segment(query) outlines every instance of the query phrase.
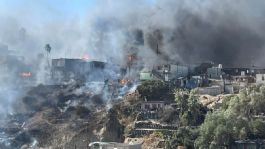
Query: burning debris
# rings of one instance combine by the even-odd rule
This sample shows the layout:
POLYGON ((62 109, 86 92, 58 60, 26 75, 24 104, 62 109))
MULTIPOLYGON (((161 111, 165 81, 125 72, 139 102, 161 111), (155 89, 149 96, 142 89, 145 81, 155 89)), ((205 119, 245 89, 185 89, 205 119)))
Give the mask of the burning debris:
POLYGON ((90 58, 91 57, 87 54, 84 54, 79 58, 85 61, 88 61, 90 58))
POLYGON ((20 76, 27 78, 32 76, 32 73, 30 72, 23 72, 19 74, 21 75, 20 76))

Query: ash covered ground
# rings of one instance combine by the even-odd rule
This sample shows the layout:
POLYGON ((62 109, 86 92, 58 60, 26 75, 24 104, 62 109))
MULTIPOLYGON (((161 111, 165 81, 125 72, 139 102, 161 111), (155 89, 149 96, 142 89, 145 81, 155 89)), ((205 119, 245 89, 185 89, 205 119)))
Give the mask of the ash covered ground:
POLYGON ((37 85, 39 86, 29 88, 25 95, 15 102, 13 106, 15 107, 13 113, 9 113, 1 118, 1 148, 8 148, 12 149, 17 148, 49 148, 47 147, 56 148, 87 148, 88 143, 102 139, 114 142, 120 142, 124 139, 123 132, 124 126, 119 122, 117 111, 112 109, 113 105, 119 103, 121 99, 114 99, 111 101, 107 101, 103 92, 104 86, 100 92, 95 92, 94 88, 76 83, 73 83, 68 85, 37 85))

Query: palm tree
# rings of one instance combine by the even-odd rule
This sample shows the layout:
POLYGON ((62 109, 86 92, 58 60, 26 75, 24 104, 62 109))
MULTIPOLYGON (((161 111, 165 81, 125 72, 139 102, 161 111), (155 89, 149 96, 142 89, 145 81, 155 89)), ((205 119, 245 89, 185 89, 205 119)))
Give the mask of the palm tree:
POLYGON ((50 57, 51 48, 50 44, 46 44, 45 46, 45 50, 47 53, 47 60, 48 68, 50 68, 49 55, 50 57))
POLYGON ((47 53, 50 53, 51 52, 51 48, 50 44, 46 44, 45 47, 45 51, 46 49, 47 53))

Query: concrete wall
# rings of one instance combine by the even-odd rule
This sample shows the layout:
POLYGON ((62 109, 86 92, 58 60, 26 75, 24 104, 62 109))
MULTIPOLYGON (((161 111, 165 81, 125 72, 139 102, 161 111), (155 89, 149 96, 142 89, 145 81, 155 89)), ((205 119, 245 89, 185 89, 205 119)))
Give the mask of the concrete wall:
POLYGON ((214 86, 210 87, 202 87, 198 88, 198 89, 199 94, 207 94, 213 96, 214 96, 218 95, 222 93, 222 87, 220 86, 214 86))
POLYGON ((234 86, 232 85, 225 85, 225 92, 229 94, 231 94, 235 93, 234 86))
POLYGON ((143 80, 141 81, 146 80, 153 80, 153 77, 151 73, 149 72, 141 72, 140 75, 140 80, 143 80))
POLYGON ((217 79, 221 79, 221 77, 222 73, 221 68, 217 67, 212 67, 214 68, 208 68, 207 70, 207 74, 209 78, 217 79))
POLYGON ((263 84, 264 83, 265 85, 265 74, 256 74, 256 83, 261 84, 263 84))
POLYGON ((189 70, 189 68, 185 66, 175 65, 171 65, 171 68, 172 78, 184 77, 188 76, 189 70))

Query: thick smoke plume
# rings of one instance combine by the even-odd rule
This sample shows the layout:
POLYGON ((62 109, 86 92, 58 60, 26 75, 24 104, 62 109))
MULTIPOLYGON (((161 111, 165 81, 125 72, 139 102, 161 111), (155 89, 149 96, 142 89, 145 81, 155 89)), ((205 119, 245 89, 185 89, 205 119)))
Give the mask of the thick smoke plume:
MULTIPOLYGON (((265 23, 262 18, 264 13, 264 9, 265 3, 257 0, 251 1, 244 0, 231 2, 227 0, 223 1, 198 0, 190 1, 157 0, 152 2, 134 1, 107 1, 110 3, 102 3, 97 10, 100 11, 93 15, 98 17, 92 17, 97 31, 104 35, 109 34, 119 37, 118 38, 112 37, 106 39, 115 40, 110 45, 106 44, 100 50, 110 49, 112 44, 116 47, 124 47, 124 43, 128 46, 136 47, 138 54, 146 63, 152 57, 151 65, 160 61, 170 61, 174 63, 198 63, 204 61, 212 61, 216 63, 221 63, 228 67, 238 66, 263 65, 262 56, 264 52, 264 31, 262 27, 265 23), (143 46, 134 43, 134 38, 139 41, 143 38, 143 46), (133 36, 128 36, 127 32, 134 33, 135 29, 139 31, 133 36)), ((119 49, 117 53, 124 53, 126 48, 119 49)), ((135 48, 131 48, 126 47, 130 50, 135 48)))
POLYGON ((172 61, 175 63, 197 63, 203 61, 212 61, 216 63, 222 63, 227 66, 250 65, 258 62, 262 62, 261 57, 264 47, 264 30, 262 29, 265 24, 263 18, 265 2, 258 0, 249 1, 245 0, 228 1, 208 0, 182 0, 178 1, 170 0, 152 0, 140 1, 122 0, 118 1, 110 0, 102 0, 97 2, 95 8, 88 10, 85 18, 68 17, 62 21, 57 20, 47 21, 43 18, 38 18, 39 22, 29 20, 32 16, 27 16, 25 20, 21 19, 19 15, 15 16, 8 14, 1 14, 0 35, 0 41, 16 51, 22 55, 30 55, 35 58, 37 54, 43 52, 43 48, 46 43, 50 43, 53 46, 52 57, 79 57, 85 53, 89 54, 90 58, 103 60, 105 61, 114 60, 120 63, 124 62, 124 55, 131 49, 138 49, 138 56, 146 59, 155 58, 156 60, 150 61, 151 64, 159 60, 172 61), (133 40, 143 40, 141 45, 133 40), (137 36, 130 36, 135 33, 137 36))

